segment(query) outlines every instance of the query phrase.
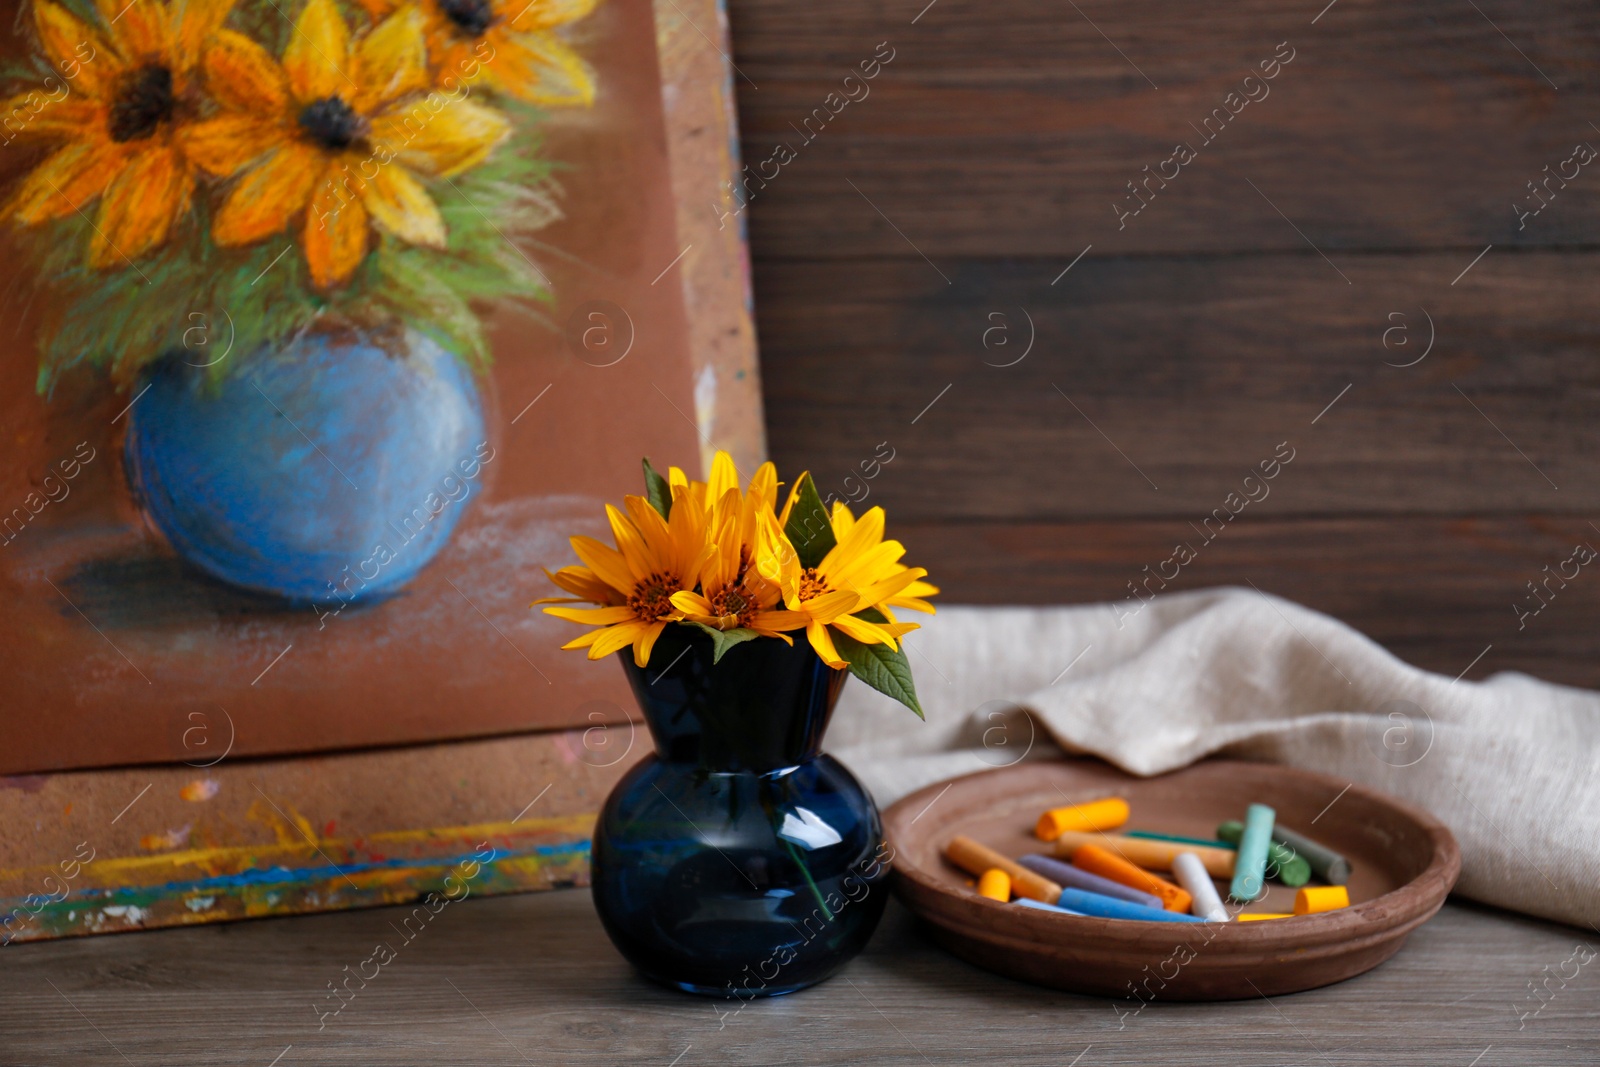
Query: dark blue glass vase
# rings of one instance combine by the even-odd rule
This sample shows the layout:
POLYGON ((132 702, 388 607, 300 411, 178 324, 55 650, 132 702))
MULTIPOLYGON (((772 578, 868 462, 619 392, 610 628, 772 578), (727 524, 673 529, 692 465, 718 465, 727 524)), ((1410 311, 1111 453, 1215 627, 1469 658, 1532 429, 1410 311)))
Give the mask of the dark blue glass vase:
POLYGON ((826 667, 799 633, 794 646, 765 637, 734 646, 714 665, 710 635, 690 625, 667 626, 642 670, 624 650, 621 657, 655 742, 655 752, 633 767, 611 793, 597 822, 593 845, 592 893, 605 929, 622 954, 648 977, 689 992, 742 999, 792 992, 825 979, 862 949, 880 920, 887 897, 888 858, 879 815, 870 797, 845 767, 820 751, 820 743, 848 672, 826 667))

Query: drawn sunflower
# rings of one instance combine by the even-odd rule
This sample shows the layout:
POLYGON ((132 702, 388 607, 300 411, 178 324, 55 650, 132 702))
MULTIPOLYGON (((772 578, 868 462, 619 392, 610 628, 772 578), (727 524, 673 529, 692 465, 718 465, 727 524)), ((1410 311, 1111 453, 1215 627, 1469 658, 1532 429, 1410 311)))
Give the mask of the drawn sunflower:
POLYGON ((355 42, 332 0, 310 0, 300 15, 280 63, 247 36, 224 30, 214 35, 203 59, 207 88, 224 113, 183 130, 183 148, 200 167, 221 178, 241 174, 214 217, 213 238, 222 246, 250 245, 285 230, 304 211, 302 243, 314 285, 327 290, 347 280, 368 251, 371 222, 409 244, 443 249, 447 230, 438 208, 413 172, 430 177, 450 177, 479 163, 510 133, 510 124, 500 113, 462 98, 406 107, 409 99, 428 87, 422 17, 414 6, 400 9, 355 42))
MULTIPOLYGON (((98 269, 135 258, 165 241, 174 222, 188 207, 194 176, 180 145, 182 118, 202 43, 227 17, 235 0, 186 0, 174 4, 148 0, 124 6, 123 0, 99 0, 98 11, 106 32, 79 19, 58 4, 42 0, 33 5, 33 23, 47 58, 66 77, 69 93, 34 110, 18 132, 29 139, 67 142, 27 175, 0 214, 23 225, 36 225, 78 213, 98 197, 100 202, 88 248, 88 263, 98 269)), ((15 115, 34 91, 5 102, 6 114, 15 115)))
MULTIPOLYGON (((450 88, 452 78, 470 83, 481 76, 497 89, 530 103, 548 106, 588 106, 594 100, 594 77, 578 54, 552 31, 557 27, 580 20, 592 12, 598 0, 421 0, 431 69, 441 85, 450 88)), ((399 0, 360 0, 375 18, 382 18, 401 6, 399 0)))

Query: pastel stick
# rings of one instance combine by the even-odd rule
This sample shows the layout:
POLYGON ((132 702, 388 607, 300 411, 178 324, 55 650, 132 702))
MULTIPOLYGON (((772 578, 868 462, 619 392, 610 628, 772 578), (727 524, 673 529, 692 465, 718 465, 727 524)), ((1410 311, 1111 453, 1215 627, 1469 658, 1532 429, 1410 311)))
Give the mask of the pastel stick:
POLYGON ((1083 870, 1075 866, 1041 854, 1028 854, 1016 861, 1024 867, 1045 878, 1062 886, 1079 889, 1150 907, 1164 907, 1163 902, 1156 896, 1121 884, 1083 870))
POLYGON ((1244 829, 1239 842, 1234 875, 1230 888, 1230 897, 1236 900, 1248 902, 1258 899, 1265 891, 1265 874, 1275 817, 1274 809, 1262 804, 1250 804, 1247 810, 1244 829))
POLYGON ((1058 906, 1090 916, 1105 918, 1147 921, 1184 922, 1207 922, 1206 918, 1168 910, 1163 907, 1150 907, 1080 889, 1068 887, 1063 889, 1058 906))

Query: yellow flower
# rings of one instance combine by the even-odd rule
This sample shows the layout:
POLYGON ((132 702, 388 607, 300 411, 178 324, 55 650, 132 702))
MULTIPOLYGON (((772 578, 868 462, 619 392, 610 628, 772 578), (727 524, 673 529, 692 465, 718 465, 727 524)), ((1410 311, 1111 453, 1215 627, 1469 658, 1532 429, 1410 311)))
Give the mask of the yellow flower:
POLYGON ((67 93, 58 99, 42 97, 37 89, 5 101, 5 115, 21 117, 20 137, 67 142, 26 177, 0 213, 23 225, 35 225, 76 214, 98 197, 100 202, 88 248, 88 264, 97 269, 132 259, 165 242, 174 223, 188 207, 194 177, 176 136, 202 41, 227 18, 234 0, 191 0, 170 4, 155 0, 98 0, 98 11, 105 33, 73 16, 61 4, 40 0, 33 4, 33 22, 44 51, 67 93))
MULTIPOLYGON (((583 59, 551 30, 590 14, 598 0, 420 0, 426 31, 430 66, 438 84, 449 90, 457 82, 471 83, 481 77, 501 91, 531 103, 547 106, 590 105, 596 92, 593 77, 583 59)), ((403 0, 361 0, 375 19, 390 14, 403 0)))
MULTIPOLYGON (((896 622, 892 609, 897 607, 929 614, 935 614, 935 608, 923 598, 938 594, 939 588, 918 578, 913 580, 896 594, 873 605, 892 623, 896 622)), ((851 530, 855 523, 854 516, 843 502, 836 502, 830 524, 837 538, 841 538, 851 530)), ((890 577, 909 569, 896 563, 890 577)))
POLYGON ((546 598, 533 603, 586 601, 603 605, 595 608, 547 607, 543 611, 556 617, 599 627, 562 646, 566 649, 587 648, 589 659, 597 659, 632 644, 636 666, 645 667, 655 642, 666 625, 682 617, 672 600, 673 594, 692 589, 712 549, 706 541, 705 518, 690 507, 674 507, 669 523, 642 497, 626 496, 627 515, 607 504, 616 549, 586 536, 574 536, 570 542, 585 567, 567 567, 549 577, 574 598, 546 598))
POLYGON ((808 640, 821 659, 838 669, 849 665, 839 654, 830 631, 835 629, 864 644, 883 644, 898 651, 898 637, 919 627, 912 623, 889 622, 875 623, 857 615, 873 608, 880 610, 893 598, 916 599, 906 591, 928 573, 923 568, 908 568, 898 563, 905 550, 898 541, 883 541, 884 517, 882 507, 873 507, 858 521, 840 504, 829 524, 837 543, 814 568, 802 568, 799 556, 781 530, 794 505, 800 488, 797 484, 780 516, 768 519, 768 545, 764 547, 758 563, 764 577, 778 582, 789 611, 805 615, 808 640))
POLYGON ((244 171, 216 214, 212 234, 220 246, 250 245, 284 230, 304 211, 302 241, 312 280, 321 289, 347 281, 368 251, 370 222, 407 243, 443 249, 447 230, 439 210, 414 174, 449 177, 479 163, 510 133, 509 122, 497 112, 463 98, 405 111, 404 99, 428 87, 422 17, 415 7, 403 7, 354 43, 333 0, 310 0, 299 16, 280 65, 249 37, 225 29, 215 34, 204 58, 205 81, 223 114, 187 129, 182 142, 191 159, 210 173, 224 178, 244 171))
MULTIPOLYGON (((808 623, 806 615, 778 608, 781 590, 752 567, 757 552, 756 543, 763 516, 771 516, 772 506, 768 488, 775 494, 775 470, 768 462, 752 481, 748 494, 740 494, 736 487, 728 489, 715 506, 707 533, 712 549, 699 575, 700 593, 685 591, 674 594, 671 601, 686 619, 721 630, 745 629, 792 644, 792 639, 781 631, 799 629, 808 623)), ((675 491, 674 511, 681 504, 687 509, 695 505, 683 487, 675 491)), ((719 459, 726 459, 726 453, 718 453, 719 459)))

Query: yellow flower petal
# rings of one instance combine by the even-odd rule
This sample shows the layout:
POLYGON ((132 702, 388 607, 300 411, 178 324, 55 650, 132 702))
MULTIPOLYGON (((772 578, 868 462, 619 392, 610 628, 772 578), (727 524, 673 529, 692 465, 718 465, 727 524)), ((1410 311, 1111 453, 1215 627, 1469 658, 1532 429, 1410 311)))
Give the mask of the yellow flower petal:
MULTIPOLYGON (((828 623, 856 609, 859 598, 853 590, 836 590, 804 601, 800 608, 815 622, 828 623)), ((795 609, 796 605, 790 604, 791 610, 795 609)))
POLYGON ((655 643, 667 624, 663 622, 655 622, 647 625, 644 630, 634 641, 634 657, 635 665, 641 669, 647 666, 655 643))
POLYGON ((862 588, 905 570, 898 562, 905 552, 904 547, 898 541, 883 541, 864 550, 852 557, 835 560, 827 573, 830 580, 862 588))
POLYGON ((546 568, 545 572, 550 581, 566 591, 573 593, 582 599, 597 604, 612 604, 617 602, 621 594, 601 580, 587 567, 568 566, 553 573, 546 568))
POLYGON ((216 118, 191 124, 179 129, 175 137, 187 158, 206 171, 220 177, 228 177, 243 169, 282 142, 284 132, 276 125, 247 114, 225 114, 216 118))
POLYGON ((818 655, 828 666, 838 669, 846 668, 849 664, 840 657, 826 625, 813 621, 807 627, 807 637, 812 647, 818 655))
POLYGON ((309 0, 296 22, 283 56, 283 66, 295 96, 301 103, 308 103, 331 96, 353 96, 357 87, 349 75, 348 29, 333 0, 309 0))
POLYGON ((114 86, 124 67, 117 55, 100 34, 73 16, 62 6, 49 0, 38 0, 33 5, 35 27, 47 56, 56 70, 66 73, 76 70, 77 87, 91 97, 103 97, 108 89, 114 86))
POLYGON ((322 159, 315 150, 295 141, 283 144, 239 180, 224 202, 213 223, 213 237, 219 245, 230 246, 249 244, 286 229, 292 218, 306 206, 322 170, 322 159))
POLYGON ((578 608, 547 607, 543 609, 545 614, 570 621, 592 625, 605 626, 626 621, 635 617, 631 609, 624 606, 579 609, 578 608))
POLYGON ((104 125, 105 115, 101 106, 77 94, 57 99, 41 89, 33 89, 17 94, 0 104, 0 139, 7 143, 16 139, 31 141, 93 136, 104 125))
POLYGON ((880 542, 883 535, 885 518, 882 507, 873 507, 852 525, 845 537, 839 539, 834 548, 830 550, 818 566, 818 572, 830 578, 840 572, 850 560, 880 542))
POLYGON ((351 76, 359 87, 353 102, 357 111, 367 115, 403 95, 427 88, 426 49, 421 16, 414 6, 407 6, 380 23, 359 41, 353 59, 351 76))
POLYGON ((724 497, 730 490, 737 491, 739 487, 738 473, 730 455, 725 451, 717 450, 714 456, 710 474, 707 481, 707 498, 714 503, 721 503, 724 497))
POLYGON ((363 189, 363 203, 379 226, 408 243, 443 250, 446 246, 446 230, 444 221, 435 203, 421 185, 398 165, 392 163, 381 167, 363 189))
POLYGON ((303 243, 306 259, 314 284, 321 289, 332 288, 346 281, 365 256, 368 246, 368 215, 360 199, 352 195, 335 176, 333 169, 329 168, 329 177, 313 191, 304 226, 303 243))
POLYGON ((662 570, 665 561, 661 560, 649 542, 645 540, 639 531, 621 511, 612 505, 606 504, 606 510, 616 544, 636 579, 644 577, 662 570))
POLYGON ((761 632, 772 631, 788 631, 802 629, 809 625, 810 617, 802 612, 783 610, 758 611, 753 618, 751 627, 761 632))
POLYGON ((172 225, 181 212, 187 208, 192 185, 192 176, 172 148, 151 146, 132 158, 102 196, 96 229, 90 239, 88 255, 90 266, 98 268, 125 264, 165 241, 172 225))
POLYGON ((220 29, 234 6, 235 0, 171 0, 169 6, 172 29, 171 34, 173 61, 180 71, 192 70, 197 66, 203 45, 211 35, 220 29))
POLYGON ((107 142, 78 142, 60 149, 29 173, 4 210, 4 215, 24 224, 33 225, 74 214, 101 194, 123 167, 125 158, 120 146, 107 142))
POLYGON ((863 607, 875 605, 897 595, 925 573, 919 568, 911 568, 872 585, 859 588, 860 603, 863 607))
POLYGON ((689 591, 682 591, 672 594, 670 600, 673 606, 687 615, 698 616, 702 618, 708 618, 713 616, 714 609, 708 600, 700 594, 689 591))
POLYGON ((561 646, 563 651, 570 650, 588 648, 601 636, 607 632, 607 628, 598 628, 587 632, 561 646))
POLYGON ((393 112, 372 119, 372 140, 375 147, 386 150, 411 169, 430 175, 446 177, 453 176, 482 162, 494 148, 511 133, 510 122, 499 112, 466 99, 454 99, 434 92, 404 113, 393 112))
POLYGON ((548 106, 587 106, 593 103, 595 92, 594 79, 586 64, 576 52, 552 33, 542 31, 530 33, 506 33, 499 36, 493 58, 483 66, 492 82, 507 93, 528 102, 548 106))
POLYGON ((599 579, 618 591, 618 595, 625 596, 631 595, 637 580, 620 552, 590 537, 579 535, 569 539, 573 548, 580 559, 599 579))
POLYGON ((165 7, 161 0, 96 0, 96 6, 102 24, 108 27, 116 50, 129 66, 137 66, 150 61, 170 63, 170 55, 165 7))
POLYGON ((284 69, 256 42, 242 34, 228 30, 220 30, 211 39, 204 54, 203 65, 207 88, 217 102, 230 109, 268 114, 286 112, 290 105, 290 87, 284 69))
POLYGON ((592 660, 599 659, 630 645, 652 624, 641 622, 625 622, 600 630, 599 635, 589 647, 588 658, 592 660))
POLYGON ((886 629, 868 621, 846 614, 834 619, 832 625, 847 635, 865 644, 885 644, 892 650, 898 649, 894 636, 886 629))

